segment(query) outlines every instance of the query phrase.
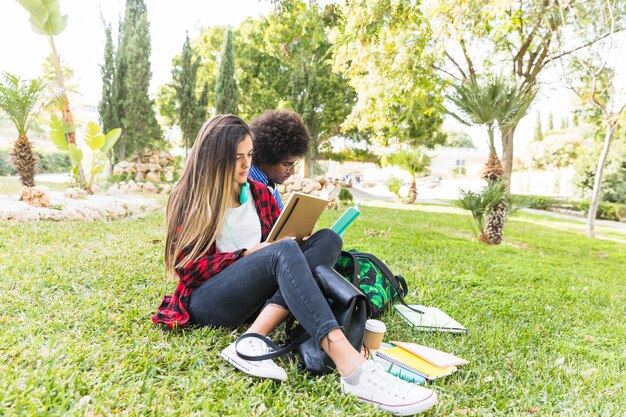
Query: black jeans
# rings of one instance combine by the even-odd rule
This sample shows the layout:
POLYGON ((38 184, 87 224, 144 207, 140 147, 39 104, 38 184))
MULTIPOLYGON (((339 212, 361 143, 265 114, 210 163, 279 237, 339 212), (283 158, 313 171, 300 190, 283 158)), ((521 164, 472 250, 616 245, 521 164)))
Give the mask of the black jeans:
POLYGON ((288 309, 314 339, 319 343, 328 332, 340 327, 335 319, 325 298, 318 286, 311 271, 319 265, 333 266, 341 252, 342 242, 340 237, 330 230, 324 229, 317 232, 300 246, 293 240, 282 240, 240 259, 193 290, 188 306, 191 322, 202 326, 225 327, 233 327, 241 325, 256 315, 263 306, 270 303, 280 305, 288 309))

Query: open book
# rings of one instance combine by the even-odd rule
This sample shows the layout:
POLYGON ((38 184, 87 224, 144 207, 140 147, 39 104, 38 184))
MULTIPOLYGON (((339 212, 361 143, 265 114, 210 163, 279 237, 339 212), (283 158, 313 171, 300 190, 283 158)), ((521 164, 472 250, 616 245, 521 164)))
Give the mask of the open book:
MULTIPOLYGON (((311 235, 317 221, 330 201, 322 196, 314 196, 298 192, 294 192, 290 196, 284 208, 269 234, 267 240, 269 243, 287 237, 295 237, 298 242, 301 242, 304 237, 311 235)), ((348 208, 330 229, 342 236, 345 231, 348 227, 360 214, 358 204, 353 207, 348 208)))
POLYGON ((281 213, 274 225, 268 236, 267 241, 272 242, 279 240, 285 237, 295 237, 298 242, 301 242, 303 238, 312 234, 314 226, 322 213, 329 203, 328 199, 298 192, 294 192, 290 196, 281 213))
POLYGON ((421 305, 412 305, 410 306, 424 312, 422 314, 415 312, 403 305, 397 304, 393 307, 399 315, 413 327, 423 331, 435 331, 455 333, 468 333, 467 329, 443 311, 435 307, 428 307, 421 305))

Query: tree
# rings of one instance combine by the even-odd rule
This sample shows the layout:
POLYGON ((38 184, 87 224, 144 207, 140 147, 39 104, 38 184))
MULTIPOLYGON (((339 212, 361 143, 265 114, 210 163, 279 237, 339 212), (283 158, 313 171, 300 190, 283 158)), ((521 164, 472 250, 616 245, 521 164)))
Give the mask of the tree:
POLYGON ((542 126, 540 113, 541 112, 537 111, 537 115, 535 128, 534 139, 535 142, 539 142, 543 141, 544 138, 542 130, 542 126))
MULTIPOLYGON (((606 0, 594 0, 583 2, 539 1, 515 0, 505 2, 494 2, 487 0, 478 0, 471 2, 461 2, 454 0, 438 0, 429 4, 427 13, 435 39, 443 50, 445 67, 439 69, 450 76, 460 80, 476 78, 477 64, 482 63, 486 68, 493 67, 496 62, 511 69, 512 74, 521 84, 523 90, 532 90, 537 84, 542 70, 560 58, 588 47, 609 35, 605 26, 593 24, 604 12, 606 0), (572 31, 572 20, 578 20, 587 30, 572 31), (489 51, 489 55, 480 57, 483 51, 489 51)), ((513 138, 518 123, 514 123, 501 130, 501 136, 505 177, 510 181, 513 162, 513 138)), ((625 13, 615 13, 616 27, 624 28, 625 13)), ((614 10, 624 10, 624 0, 616 0, 614 10)))
POLYGON ((112 129, 116 126, 116 118, 115 103, 113 99, 113 83, 115 71, 115 52, 112 37, 112 33, 111 24, 105 25, 105 38, 104 61, 102 66, 101 64, 102 86, 101 100, 98 107, 101 125, 104 131, 108 131, 112 129))
POLYGON ((416 175, 425 172, 431 163, 431 158, 424 152, 418 149, 411 149, 407 150, 401 150, 385 158, 385 164, 396 165, 408 171, 411 176, 411 184, 407 198, 404 202, 408 204, 413 204, 416 200, 417 196, 416 175))
POLYGON ((450 132, 447 132, 447 136, 445 146, 449 147, 458 148, 476 148, 471 138, 467 133, 458 131, 454 131, 450 132))
POLYGON ((220 63, 219 71, 216 84, 215 97, 215 110, 216 114, 238 114, 239 93, 234 75, 235 71, 235 67, 233 51, 233 39, 232 31, 228 29, 224 39, 220 63))
POLYGON ((574 20, 573 24, 575 33, 583 33, 593 30, 601 30, 607 33, 601 42, 597 42, 592 47, 577 52, 571 56, 562 58, 564 73, 568 60, 571 77, 564 75, 569 89, 575 93, 587 109, 596 113, 601 121, 604 132, 603 146, 598 159, 595 174, 594 183, 587 220, 587 235, 590 239, 595 237, 595 220, 602 193, 602 178, 612 142, 616 131, 622 121, 622 116, 626 108, 626 87, 622 86, 616 75, 616 70, 608 64, 609 58, 620 43, 613 35, 623 27, 625 5, 618 1, 604 3, 603 13, 590 22, 590 26, 574 20))
MULTIPOLYGON (((507 129, 510 125, 518 122, 526 113, 537 91, 529 91, 516 82, 500 75, 489 77, 481 85, 475 76, 457 85, 453 85, 454 93, 447 97, 462 113, 459 115, 449 110, 451 115, 461 122, 467 125, 479 124, 487 126, 488 142, 490 152, 488 160, 484 167, 482 177, 489 182, 499 182, 504 175, 504 170, 496 151, 494 139, 494 132, 496 122, 501 131, 507 129)), ((503 228, 505 224, 507 207, 505 201, 501 201, 488 213, 486 231, 489 243, 497 244, 501 243, 503 236, 503 228)), ((505 188, 507 181, 505 176, 504 181, 505 188)))
POLYGON ((172 85, 175 91, 176 118, 182 132, 184 146, 186 154, 188 149, 193 143, 198 131, 197 124, 197 112, 198 100, 196 97, 196 85, 197 71, 200 64, 200 60, 193 57, 193 52, 190 45, 190 41, 187 34, 180 59, 179 65, 175 65, 172 71, 173 80, 172 85))
POLYGON ((333 51, 334 70, 343 71, 357 94, 357 99, 347 119, 342 125, 344 130, 355 128, 363 132, 371 132, 378 141, 384 144, 390 140, 397 140, 413 146, 431 146, 444 143, 445 136, 440 129, 443 118, 440 110, 445 84, 431 66, 434 56, 428 48, 430 33, 427 21, 421 12, 419 2, 413 3, 389 0, 374 2, 365 2, 350 0, 341 8, 343 16, 331 39, 335 44, 333 51))
POLYGON ((27 81, 8 73, 3 73, 3 80, 0 84, 0 108, 6 113, 17 129, 18 136, 10 156, 16 171, 20 177, 20 181, 24 186, 31 187, 35 185, 34 178, 37 159, 33 154, 33 146, 27 136, 28 131, 36 115, 45 105, 42 101, 42 92, 46 84, 37 79, 27 81))
MULTIPOLYGON (((65 126, 66 143, 76 145, 74 121, 67 96, 64 81, 64 77, 59 56, 55 45, 54 36, 58 35, 65 29, 67 22, 67 15, 61 15, 60 8, 58 1, 34 0, 18 0, 18 3, 29 13, 32 30, 36 33, 46 36, 51 49, 51 57, 55 70, 57 86, 58 86, 58 103, 62 113, 65 126)), ((78 166, 79 178, 78 186, 82 186, 83 178, 82 169, 80 165, 78 166)))
POLYGON ((113 100, 118 105, 118 118, 124 132, 119 142, 119 151, 118 155, 120 160, 133 155, 138 158, 143 151, 164 146, 163 136, 155 115, 153 107, 153 102, 149 97, 148 92, 151 75, 150 59, 150 37, 146 6, 143 0, 127 0, 124 18, 119 36, 119 42, 117 53, 113 100))
POLYGON ((554 113, 550 112, 548 118, 548 122, 547 131, 550 132, 554 131, 554 121, 553 114, 554 113))
MULTIPOLYGON (((105 24, 105 38, 104 61, 101 67, 102 83, 102 93, 98 108, 100 120, 103 130, 107 132, 120 125, 117 117, 116 110, 117 103, 114 100, 114 88, 115 64, 115 52, 112 37, 112 30, 110 24, 105 24)), ((109 151, 107 156, 109 160, 109 165, 112 171, 113 161, 113 153, 109 151)))

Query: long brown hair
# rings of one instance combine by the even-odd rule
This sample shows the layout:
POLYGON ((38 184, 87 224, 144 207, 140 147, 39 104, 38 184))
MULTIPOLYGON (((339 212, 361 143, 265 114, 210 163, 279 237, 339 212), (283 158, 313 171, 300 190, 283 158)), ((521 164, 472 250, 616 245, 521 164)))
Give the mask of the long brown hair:
POLYGON ((186 162, 180 179, 173 189, 168 200, 166 215, 165 270, 168 279, 176 279, 175 269, 197 259, 205 253, 215 241, 224 219, 226 209, 231 205, 235 190, 235 175, 237 147, 246 136, 253 136, 246 122, 234 115, 218 115, 205 122, 198 134, 186 162), (183 257, 177 261, 177 256, 182 253, 183 257))

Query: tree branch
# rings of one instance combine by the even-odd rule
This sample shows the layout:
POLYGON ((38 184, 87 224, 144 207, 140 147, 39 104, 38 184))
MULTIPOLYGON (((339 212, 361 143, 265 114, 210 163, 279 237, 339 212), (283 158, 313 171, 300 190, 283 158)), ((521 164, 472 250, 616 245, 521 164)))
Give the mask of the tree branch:
POLYGON ((460 81, 464 81, 464 78, 462 78, 458 77, 451 73, 433 64, 431 64, 431 67, 448 75, 456 80, 460 81))
POLYGON ((551 62, 558 59, 573 53, 577 51, 588 47, 599 41, 604 39, 612 35, 612 34, 620 32, 625 30, 626 28, 622 28, 612 32, 608 32, 603 35, 580 46, 547 59, 544 65, 546 65, 551 62))
MULTIPOLYGON (((467 77, 465 73, 461 67, 451 55, 446 51, 444 54, 453 64, 459 71, 461 74, 464 80, 468 78, 467 77)), ((454 77, 457 78, 459 77, 454 77)))
POLYGON ((459 42, 463 52, 465 58, 468 65, 468 70, 470 75, 470 79, 473 81, 477 80, 476 79, 476 75, 473 64, 466 48, 464 40, 461 39, 459 42))

